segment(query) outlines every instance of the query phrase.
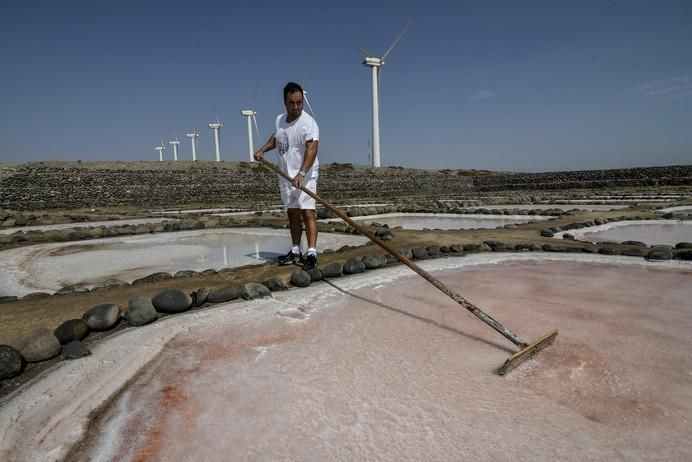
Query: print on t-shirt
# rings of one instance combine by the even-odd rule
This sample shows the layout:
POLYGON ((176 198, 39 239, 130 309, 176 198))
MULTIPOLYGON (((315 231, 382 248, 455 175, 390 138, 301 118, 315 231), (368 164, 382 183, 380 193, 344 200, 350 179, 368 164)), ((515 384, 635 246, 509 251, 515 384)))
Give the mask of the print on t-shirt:
POLYGON ((277 144, 279 155, 282 156, 288 151, 289 145, 290 144, 278 141, 277 140, 277 144))

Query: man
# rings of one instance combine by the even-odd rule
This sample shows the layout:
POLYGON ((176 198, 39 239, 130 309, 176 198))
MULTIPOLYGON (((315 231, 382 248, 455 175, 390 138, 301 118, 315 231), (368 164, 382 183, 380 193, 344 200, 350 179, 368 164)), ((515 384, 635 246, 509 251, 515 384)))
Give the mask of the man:
POLYGON ((314 119, 303 110, 303 89, 297 83, 289 82, 284 88, 283 93, 286 112, 276 117, 276 131, 262 147, 254 155, 255 160, 260 160, 269 151, 278 148, 279 156, 279 167, 292 181, 279 177, 279 183, 282 201, 288 216, 292 247, 287 254, 278 258, 279 265, 289 265, 303 260, 303 270, 308 270, 317 267, 317 226, 315 208, 315 200, 298 188, 302 186, 315 193, 318 175, 319 164, 317 156, 319 137, 319 128, 314 119), (304 223, 308 246, 304 261, 300 246, 304 223))

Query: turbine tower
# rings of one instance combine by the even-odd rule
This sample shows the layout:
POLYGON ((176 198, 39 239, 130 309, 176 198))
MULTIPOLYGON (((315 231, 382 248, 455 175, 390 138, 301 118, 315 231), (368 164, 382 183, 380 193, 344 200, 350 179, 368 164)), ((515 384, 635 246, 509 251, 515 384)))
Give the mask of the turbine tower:
POLYGON ((173 141, 169 141, 168 143, 173 146, 174 161, 177 161, 178 159, 178 147, 180 143, 177 138, 173 141))
POLYGON ((224 125, 217 120, 216 122, 212 122, 208 124, 209 128, 214 130, 215 145, 216 161, 220 163, 220 130, 224 125))
POLYGON ((257 127, 256 116, 256 112, 253 110, 241 110, 241 115, 247 117, 247 122, 249 145, 249 158, 250 162, 254 162, 254 148, 253 141, 252 125, 253 121, 259 137, 259 132, 257 127))
POLYGON ((162 140, 160 145, 155 147, 155 150, 159 152, 159 159, 162 163, 163 159, 163 153, 166 149, 166 148, 163 143, 163 141, 162 140))
POLYGON ((191 142, 192 150, 192 160, 196 162, 196 155, 197 139, 199 136, 196 129, 193 133, 189 133, 185 135, 189 138, 190 138, 191 142))
POLYGON ((378 57, 366 50, 356 45, 359 50, 364 53, 364 58, 362 64, 367 67, 371 67, 372 83, 372 167, 380 167, 380 144, 379 121, 379 101, 380 73, 380 67, 385 64, 385 60, 407 31, 411 24, 410 22, 403 30, 382 57, 378 57))

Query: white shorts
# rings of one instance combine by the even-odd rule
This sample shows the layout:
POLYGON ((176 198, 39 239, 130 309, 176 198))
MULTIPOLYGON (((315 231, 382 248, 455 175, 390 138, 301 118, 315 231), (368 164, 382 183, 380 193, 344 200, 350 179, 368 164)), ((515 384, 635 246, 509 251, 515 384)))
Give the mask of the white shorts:
MULTIPOLYGON (((281 178, 279 186, 280 186, 281 196, 285 211, 290 208, 315 210, 315 200, 307 194, 299 189, 295 188, 285 179, 281 178)), ((316 194, 317 176, 313 174, 310 178, 306 178, 303 183, 303 187, 316 194)))

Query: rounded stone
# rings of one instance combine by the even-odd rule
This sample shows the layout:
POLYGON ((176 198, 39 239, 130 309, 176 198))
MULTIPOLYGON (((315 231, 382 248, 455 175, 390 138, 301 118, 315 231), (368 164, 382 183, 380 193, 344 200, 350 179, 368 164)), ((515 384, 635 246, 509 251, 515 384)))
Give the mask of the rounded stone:
POLYGON ((150 299, 145 296, 138 296, 130 299, 128 302, 128 307, 125 318, 131 326, 141 326, 152 322, 157 319, 157 313, 150 299))
POLYGON ((130 283, 134 286, 144 283, 159 282, 165 280, 171 279, 172 275, 166 272, 157 272, 141 278, 135 280, 130 283))
POLYGON ((40 292, 34 292, 27 294, 22 297, 22 300, 26 300, 43 298, 50 297, 51 293, 44 292, 38 291, 40 292))
POLYGON ((413 257, 412 251, 410 249, 406 248, 399 248, 398 251, 400 255, 408 259, 412 259, 413 257))
POLYGON ((497 252, 501 252, 506 250, 506 246, 505 243, 499 241, 493 240, 488 240, 484 241, 485 246, 486 244, 492 251, 497 252))
POLYGON ((343 274, 354 274, 363 273, 365 270, 365 265, 359 260, 351 256, 343 265, 343 274))
POLYGON ((89 292, 89 289, 86 287, 75 285, 71 285, 69 286, 65 286, 56 291, 54 295, 64 295, 78 293, 84 293, 89 292))
POLYGON ((599 254, 608 255, 620 255, 620 251, 617 248, 613 247, 600 247, 598 251, 599 254))
POLYGON ((193 305, 192 297, 187 293, 179 289, 170 289, 159 293, 153 297, 152 302, 155 309, 160 312, 171 314, 183 312, 189 309, 193 305))
POLYGON ((87 232, 89 238, 102 238, 104 234, 104 229, 99 227, 91 229, 87 232))
POLYGON ((111 329, 119 321, 120 311, 118 306, 114 304, 102 304, 91 308, 82 315, 82 318, 86 323, 89 329, 95 331, 103 331, 111 329))
POLYGON ((428 258, 428 252, 425 248, 421 247, 416 247, 412 249, 411 249, 413 257, 413 258, 418 259, 424 259, 428 258))
POLYGON ((660 248, 655 248, 648 252, 645 257, 647 260, 662 261, 669 260, 673 258, 673 254, 670 249, 660 248))
POLYGON ((174 273, 173 278, 187 278, 192 277, 198 274, 196 271, 190 270, 181 270, 174 273))
POLYGON ((108 279, 96 284, 92 289, 92 291, 100 289, 104 289, 128 285, 128 282, 115 278, 110 278, 108 279))
POLYGON ((207 300, 212 303, 220 303, 225 302, 236 299, 240 296, 238 289, 229 286, 217 289, 210 291, 208 295, 207 300))
POLYGON ((382 232, 380 236, 379 236, 382 241, 389 241, 393 240, 395 236, 394 235, 391 231, 384 231, 386 232, 382 232))
POLYGON ((90 350, 86 348, 82 342, 78 340, 73 340, 65 345, 62 351, 64 359, 69 360, 77 359, 88 356, 91 354, 90 350))
POLYGON ((342 265, 339 261, 329 263, 325 266, 321 267, 323 277, 328 278, 332 278, 341 276, 342 272, 342 265))
POLYGON ((38 328, 25 337, 18 341, 14 346, 24 358, 28 362, 40 362, 54 357, 59 355, 62 347, 56 336, 48 328, 38 328))
POLYGON ((193 302, 194 306, 200 306, 208 301, 208 297, 210 293, 209 289, 205 287, 203 287, 194 292, 193 297, 193 302))
POLYGON ((545 244, 541 246, 542 250, 548 252, 565 252, 565 247, 552 244, 545 244))
POLYGON ((310 285, 312 281, 311 276, 305 271, 301 269, 294 271, 291 275, 290 281, 294 286, 301 287, 306 287, 310 285))
POLYGON ((365 266, 366 269, 374 269, 381 268, 387 265, 388 261, 386 255, 366 255, 361 260, 365 266))
POLYGON ((271 297, 271 292, 265 285, 258 283, 251 282, 244 285, 240 293, 241 297, 247 300, 266 297, 271 297))
POLYGON ((634 248, 630 248, 621 250, 621 255, 627 256, 640 257, 645 257, 649 251, 649 250, 645 248, 636 247, 634 248))
POLYGON ((316 267, 309 270, 307 272, 310 277, 312 282, 319 281, 323 279, 324 277, 322 270, 320 268, 316 267))
POLYGON ((676 253, 675 256, 676 259, 685 260, 687 261, 692 260, 692 249, 686 249, 676 253))
POLYGON ((433 245, 426 247, 426 251, 428 252, 428 256, 432 258, 437 258, 443 256, 443 252, 442 252, 440 247, 435 245, 433 245))
POLYGON ((286 290, 289 288, 284 281, 280 277, 274 276, 266 280, 261 283, 268 287, 272 292, 277 291, 281 291, 286 290))
POLYGON ((7 379, 17 376, 22 372, 24 365, 24 359, 18 350, 9 345, 0 345, 0 380, 7 379))
POLYGON ((88 336, 89 330, 87 323, 82 319, 71 319, 66 321, 65 321, 55 329, 54 334, 60 342, 63 345, 75 340, 80 340, 88 336))
POLYGON ((622 242, 622 245, 634 246, 639 247, 647 247, 647 246, 644 242, 631 240, 627 240, 622 242))

